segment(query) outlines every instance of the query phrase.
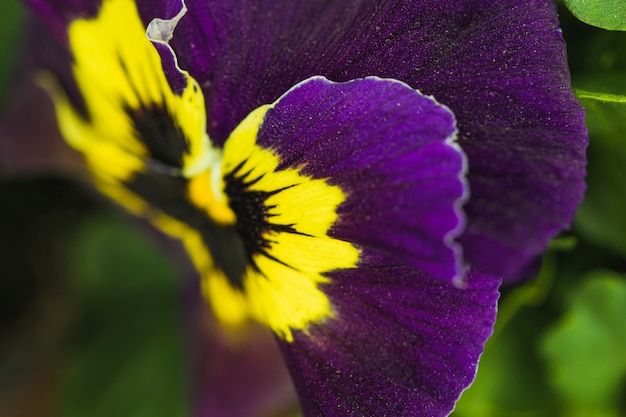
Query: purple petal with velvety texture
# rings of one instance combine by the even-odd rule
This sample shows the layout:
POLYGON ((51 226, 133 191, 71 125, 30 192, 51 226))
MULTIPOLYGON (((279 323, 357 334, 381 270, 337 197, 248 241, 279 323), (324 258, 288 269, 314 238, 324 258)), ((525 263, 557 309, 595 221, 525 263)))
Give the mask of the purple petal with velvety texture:
POLYGON ((353 416, 402 417, 436 417, 448 415, 460 394, 473 380, 478 360, 495 320, 498 280, 474 271, 469 272, 467 289, 457 289, 442 281, 428 276, 413 268, 399 265, 389 258, 367 252, 359 268, 332 273, 332 282, 323 288, 335 307, 335 317, 321 324, 312 325, 306 333, 296 332, 292 343, 278 340, 300 396, 305 417, 353 416))
MULTIPOLYGON (((459 130, 459 142, 468 155, 472 196, 467 208, 468 228, 461 238, 468 261, 498 275, 512 275, 534 256, 544 249, 549 239, 569 224, 584 190, 585 147, 587 142, 583 111, 571 92, 564 42, 559 29, 555 5, 549 0, 518 1, 466 0, 450 1, 432 0, 361 1, 187 0, 188 13, 182 20, 171 42, 182 64, 203 86, 206 94, 209 133, 215 141, 222 144, 233 128, 254 108, 273 101, 295 84, 314 75, 322 75, 336 82, 369 76, 399 79, 446 105, 456 114, 459 130)), ((166 5, 175 9, 175 1, 169 0, 166 5)))
POLYGON ((398 81, 370 78, 343 83, 334 83, 317 76, 300 84, 284 95, 266 115, 257 138, 257 145, 270 149, 282 158, 278 169, 305 167, 300 171, 311 178, 328 179, 329 184, 338 185, 348 197, 338 209, 339 219, 330 234, 336 238, 379 250, 415 265, 425 272, 439 278, 460 280, 464 273, 460 252, 453 239, 461 233, 464 223, 460 206, 466 194, 463 152, 452 142, 456 133, 454 117, 447 108, 398 81))
MULTIPOLYGON (((467 206, 468 226, 460 240, 469 261, 494 274, 512 276, 546 247, 548 240, 569 224, 584 190, 585 151, 587 140, 583 112, 571 91, 564 46, 552 0, 515 1, 466 0, 452 1, 431 0, 343 1, 315 0, 305 2, 268 0, 187 0, 188 12, 177 27, 172 43, 183 68, 189 70, 205 89, 209 132, 215 142, 222 143, 238 123, 254 108, 274 101, 295 84, 314 75, 323 75, 336 82, 369 76, 399 79, 432 96, 455 112, 459 129, 459 141, 469 158, 472 197, 467 206)), ((70 18, 93 14, 101 0, 26 0, 58 34, 70 18)), ((153 17, 173 18, 182 8, 182 0, 139 0, 139 7, 146 26, 153 17)), ((174 76, 172 62, 165 62, 166 69, 174 76)))

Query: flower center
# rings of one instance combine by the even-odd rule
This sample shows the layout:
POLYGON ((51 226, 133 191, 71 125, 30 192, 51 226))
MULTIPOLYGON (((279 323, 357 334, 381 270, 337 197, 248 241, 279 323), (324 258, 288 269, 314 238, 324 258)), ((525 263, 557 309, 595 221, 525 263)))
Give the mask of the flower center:
POLYGON ((231 208, 237 217, 236 230, 245 248, 246 258, 246 271, 239 289, 218 273, 204 274, 203 287, 217 314, 224 322, 235 324, 247 316, 267 324, 281 337, 291 341, 293 329, 305 330, 310 323, 321 321, 333 315, 331 303, 320 287, 330 281, 325 273, 338 269, 355 267, 360 253, 349 243, 330 238, 328 232, 337 219, 336 209, 346 198, 340 187, 330 185, 324 180, 311 178, 301 173, 303 167, 278 169, 282 159, 270 150, 259 147, 256 143, 257 136, 263 124, 264 116, 272 106, 262 106, 250 114, 234 131, 225 143, 222 166, 225 192, 231 208))
POLYGON ((246 249, 248 264, 258 272, 261 272, 254 258, 259 255, 291 267, 270 254, 273 241, 268 237, 268 233, 285 233, 302 234, 295 229, 293 224, 275 224, 269 220, 277 215, 271 211, 279 208, 275 205, 268 206, 266 202, 269 198, 290 187, 268 191, 251 190, 250 187, 261 180, 264 174, 250 180, 250 172, 241 173, 245 160, 231 172, 225 175, 225 191, 229 198, 230 206, 236 214, 236 229, 243 242, 246 249))
POLYGON ((202 278, 202 288, 217 317, 225 324, 238 325, 251 318, 267 325, 286 340, 293 340, 292 330, 305 330, 309 324, 324 320, 333 314, 331 302, 321 289, 322 284, 329 282, 328 271, 355 267, 360 253, 351 244, 328 237, 328 232, 337 219, 336 209, 346 198, 340 187, 301 174, 303 167, 281 167, 281 156, 256 144, 257 135, 271 106, 263 106, 251 113, 233 132, 222 150, 212 147, 206 134, 206 116, 203 96, 196 81, 183 72, 188 85, 178 93, 172 89, 164 72, 159 55, 147 37, 133 0, 111 0, 103 2, 98 15, 92 18, 75 20, 68 28, 68 37, 74 58, 74 75, 85 102, 87 115, 78 112, 59 87, 52 82, 47 84, 54 98, 60 128, 67 142, 84 155, 98 189, 132 213, 145 218, 165 233, 181 241, 202 278))

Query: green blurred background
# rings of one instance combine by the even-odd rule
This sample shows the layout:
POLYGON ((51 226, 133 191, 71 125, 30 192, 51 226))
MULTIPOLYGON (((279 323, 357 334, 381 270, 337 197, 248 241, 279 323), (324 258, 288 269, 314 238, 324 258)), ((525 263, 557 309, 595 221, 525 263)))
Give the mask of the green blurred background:
MULTIPOLYGON (((163 253, 162 249, 117 212, 103 208, 79 187, 60 179, 5 181, 0 170, 0 283, 0 416, 43 416, 52 408, 58 415, 71 417, 100 416, 174 417, 188 415, 188 390, 180 316, 180 280, 175 266, 163 253)), ((465 392, 453 416, 460 417, 615 417, 626 416, 626 141, 626 103, 581 99, 587 110, 590 133, 588 193, 571 230, 555 240, 545 256, 538 277, 524 286, 504 289, 495 333, 486 347, 475 384, 465 392)), ((562 35, 566 38, 574 88, 626 95, 626 32, 605 31, 582 23, 561 6, 562 35)), ((0 110, 12 104, 6 99, 15 79, 13 69, 24 12, 16 0, 2 0, 0 23, 0 110)))

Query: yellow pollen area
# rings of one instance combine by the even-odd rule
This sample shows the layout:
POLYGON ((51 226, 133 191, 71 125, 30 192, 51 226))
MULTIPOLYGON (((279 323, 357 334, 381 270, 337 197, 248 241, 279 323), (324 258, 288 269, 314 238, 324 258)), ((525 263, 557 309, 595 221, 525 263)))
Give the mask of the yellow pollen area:
POLYGON ((336 209, 347 198, 339 187, 329 185, 324 179, 315 179, 302 175, 299 168, 276 171, 281 158, 269 150, 257 146, 256 139, 259 128, 267 111, 271 106, 263 106, 251 113, 235 130, 226 142, 223 155, 223 173, 229 173, 245 160, 240 172, 250 172, 250 179, 262 176, 261 180, 250 186, 250 191, 264 191, 269 192, 285 187, 290 187, 268 198, 264 205, 271 207, 269 220, 274 224, 291 225, 298 233, 266 231, 264 237, 272 244, 267 252, 281 263, 259 253, 252 256, 258 269, 249 266, 243 281, 244 291, 233 288, 222 274, 210 272, 203 275, 203 288, 218 318, 225 324, 235 326, 250 318, 254 319, 269 326, 277 335, 288 341, 293 341, 293 330, 305 331, 311 323, 319 323, 333 316, 333 309, 330 301, 319 285, 331 282, 325 273, 338 269, 355 268, 359 258, 359 252, 352 244, 329 237, 327 233, 337 219, 336 209))
POLYGON ((212 185, 212 170, 207 170, 189 180, 189 199, 198 207, 203 208, 212 219, 219 223, 227 225, 232 225, 236 223, 236 216, 229 206, 227 199, 223 192, 224 186, 221 177, 217 190, 212 185))
POLYGON ((54 99, 58 122, 64 137, 69 144, 83 154, 99 186, 102 182, 117 183, 127 180, 144 168, 149 157, 147 148, 138 135, 126 109, 133 109, 140 113, 143 106, 154 106, 166 109, 183 133, 188 143, 189 151, 183 157, 182 172, 198 171, 197 167, 206 157, 209 142, 205 133, 206 119, 203 96, 196 82, 186 72, 187 86, 180 95, 173 92, 163 72, 160 56, 148 38, 133 0, 103 0, 101 8, 95 17, 75 20, 68 27, 69 44, 74 59, 73 68, 74 77, 85 102, 88 116, 84 117, 76 111, 64 93, 50 75, 43 73, 39 80, 50 92, 54 99))

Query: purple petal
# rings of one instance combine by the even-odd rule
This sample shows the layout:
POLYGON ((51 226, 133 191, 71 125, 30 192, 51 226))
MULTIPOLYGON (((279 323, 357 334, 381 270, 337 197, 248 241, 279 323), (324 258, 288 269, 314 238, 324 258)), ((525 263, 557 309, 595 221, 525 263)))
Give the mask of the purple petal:
POLYGON ((222 144, 233 128, 254 108, 273 101, 295 84, 314 75, 323 75, 336 82, 369 76, 399 79, 448 106, 457 117, 460 143, 468 155, 472 198, 467 207, 468 227, 462 239, 468 260, 498 275, 512 275, 536 254, 544 249, 548 240, 568 225, 583 193, 586 138, 583 112, 571 92, 564 45, 559 29, 554 3, 548 0, 506 1, 470 0, 449 1, 433 0, 379 1, 375 2, 244 0, 226 2, 214 0, 188 0, 189 12, 179 25, 173 44, 182 64, 205 88, 210 134, 215 141, 222 144))
POLYGON ((306 333, 294 333, 294 342, 279 342, 298 391, 305 416, 392 416, 397 417, 446 416, 465 387, 471 383, 475 375, 477 362, 494 324, 499 281, 476 271, 469 271, 467 289, 458 289, 409 267, 398 265, 388 258, 368 253, 359 268, 332 273, 332 282, 323 288, 335 307, 336 316, 321 324, 311 326, 306 333))
MULTIPOLYGON (((494 273, 513 276, 526 262, 544 249, 547 241, 568 224, 583 193, 586 138, 583 112, 571 93, 565 56, 554 5, 547 0, 493 2, 473 0, 446 2, 432 0, 412 1, 356 2, 243 0, 228 2, 189 0, 189 11, 177 29, 174 44, 184 69, 189 69, 205 88, 210 135, 221 144, 236 125, 254 108, 273 101, 297 82, 314 75, 323 75, 338 82, 372 75, 398 79, 430 95, 453 110, 458 120, 460 142, 469 156, 469 181, 474 194, 467 208, 468 228, 462 239, 468 260, 494 273)), ((27 0, 61 38, 67 22, 77 16, 94 15, 100 0, 27 0)), ((146 26, 154 17, 171 18, 180 11, 181 0, 138 1, 146 26)), ((178 90, 174 61, 159 47, 170 82, 178 90)))
POLYGON ((29 176, 71 171, 81 172, 81 157, 63 141, 57 128, 51 101, 44 91, 32 85, 23 85, 15 92, 10 110, 0 122, 0 169, 12 176, 29 176))
POLYGON ((315 77, 298 85, 284 95, 266 115, 257 139, 257 145, 270 149, 281 157, 278 169, 303 167, 301 174, 318 179, 327 179, 329 184, 339 186, 347 198, 338 209, 339 220, 329 235, 336 238, 379 250, 416 265, 423 271, 439 278, 461 280, 464 274, 460 251, 453 242, 464 226, 460 205, 467 193, 464 178, 464 154, 452 142, 456 134, 454 117, 449 110, 398 81, 369 78, 343 83, 333 83, 321 77, 315 77))
MULTIPOLYGON (((47 28, 27 22, 22 42, 26 53, 22 53, 15 64, 17 76, 8 101, 11 105, 0 119, 0 169, 13 176, 26 176, 65 173, 71 172, 85 175, 81 156, 64 141, 57 126, 53 103, 46 91, 35 85, 32 74, 43 66, 58 69, 66 69, 69 76, 69 63, 58 44, 52 38, 47 28)), ((73 81, 70 77, 65 77, 59 81, 69 90, 73 81)), ((69 95, 75 99, 75 88, 69 95)))
POLYGON ((103 0, 23 0, 39 17, 45 24, 49 26, 55 36, 65 44, 67 44, 67 27, 70 22, 77 18, 92 17, 96 15, 103 0))

